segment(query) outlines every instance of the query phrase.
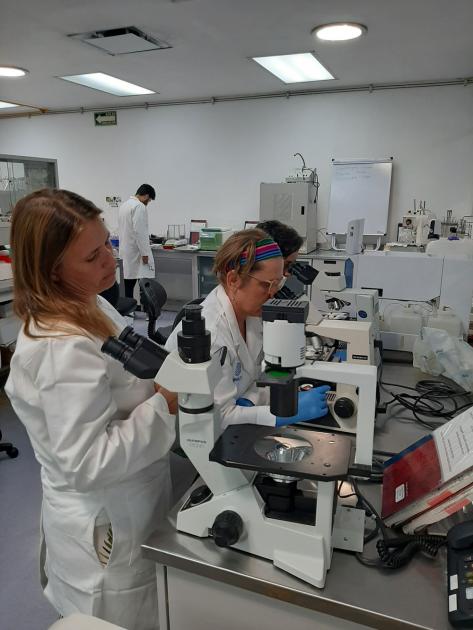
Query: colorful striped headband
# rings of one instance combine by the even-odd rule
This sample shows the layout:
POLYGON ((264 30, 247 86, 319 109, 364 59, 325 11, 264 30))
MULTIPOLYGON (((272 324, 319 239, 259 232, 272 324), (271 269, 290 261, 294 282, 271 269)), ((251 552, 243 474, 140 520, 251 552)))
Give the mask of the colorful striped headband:
MULTIPOLYGON (((278 245, 271 238, 267 238, 257 242, 255 248, 255 256, 254 263, 277 257, 282 257, 281 251, 278 245)), ((240 258, 240 266, 247 264, 247 251, 244 251, 240 258)))

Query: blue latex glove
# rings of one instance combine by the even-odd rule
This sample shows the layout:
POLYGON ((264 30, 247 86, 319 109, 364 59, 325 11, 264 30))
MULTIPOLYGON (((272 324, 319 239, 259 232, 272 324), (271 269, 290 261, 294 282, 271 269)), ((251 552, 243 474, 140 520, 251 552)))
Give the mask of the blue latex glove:
POLYGON ((236 405, 244 407, 252 407, 255 405, 254 404, 251 400, 244 398, 240 398, 236 400, 236 405))
POLYGON ((326 385, 299 392, 298 397, 298 413, 290 417, 276 417, 276 427, 290 425, 299 422, 306 421, 322 417, 328 413, 326 392, 330 391, 330 387, 326 385))

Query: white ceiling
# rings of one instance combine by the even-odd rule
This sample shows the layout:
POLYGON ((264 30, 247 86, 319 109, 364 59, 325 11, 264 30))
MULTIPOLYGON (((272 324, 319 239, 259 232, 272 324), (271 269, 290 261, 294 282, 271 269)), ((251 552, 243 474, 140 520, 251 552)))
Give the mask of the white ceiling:
MULTIPOLYGON (((0 78, 0 99, 51 109, 106 107, 142 103, 279 92, 312 88, 466 78, 473 76, 473 0, 80 0, 17 0, 2 4, 0 31, 0 64, 22 66, 30 71, 26 78, 15 80, 0 78), (171 44, 174 48, 120 56, 111 56, 81 42, 68 38, 67 34, 132 25, 171 44), (336 81, 285 85, 248 58, 255 56, 302 52, 313 50, 318 58, 336 77, 336 81), (159 92, 147 97, 116 97, 59 80, 56 76, 98 72, 108 73, 159 92), (368 34, 358 40, 342 43, 316 42, 310 34, 313 26, 332 21, 357 21, 368 26, 368 34)), ((16 110, 2 110, 0 115, 16 110)))

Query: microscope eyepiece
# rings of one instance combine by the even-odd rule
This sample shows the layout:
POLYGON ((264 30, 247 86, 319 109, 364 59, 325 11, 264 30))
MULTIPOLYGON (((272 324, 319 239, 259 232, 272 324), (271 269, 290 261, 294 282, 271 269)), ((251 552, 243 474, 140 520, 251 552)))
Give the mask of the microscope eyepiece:
POLYGON ((114 337, 109 337, 103 344, 101 350, 106 354, 119 361, 123 364, 128 361, 132 353, 132 349, 123 341, 118 338, 114 337))

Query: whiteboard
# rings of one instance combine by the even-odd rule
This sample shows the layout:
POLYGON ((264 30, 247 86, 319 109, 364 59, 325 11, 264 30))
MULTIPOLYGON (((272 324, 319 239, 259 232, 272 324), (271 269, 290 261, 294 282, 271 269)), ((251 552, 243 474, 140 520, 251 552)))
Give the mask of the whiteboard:
POLYGON ((365 219, 364 235, 371 235, 380 236, 387 233, 392 169, 392 158, 384 160, 370 161, 332 161, 332 173, 328 217, 327 234, 346 234, 348 222, 354 219, 365 219))

